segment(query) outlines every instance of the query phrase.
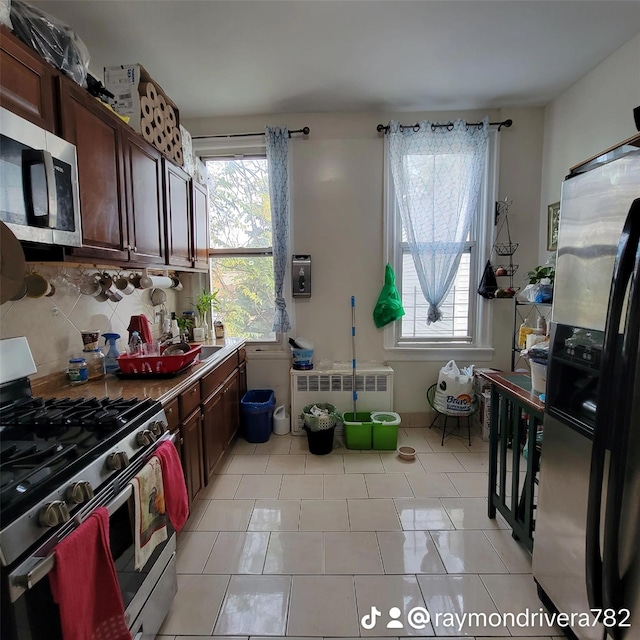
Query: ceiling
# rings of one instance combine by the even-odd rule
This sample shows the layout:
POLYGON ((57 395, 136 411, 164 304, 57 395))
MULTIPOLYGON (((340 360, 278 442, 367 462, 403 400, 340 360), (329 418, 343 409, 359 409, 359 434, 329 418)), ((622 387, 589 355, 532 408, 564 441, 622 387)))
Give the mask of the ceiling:
POLYGON ((91 50, 91 72, 102 77, 102 67, 140 62, 179 106, 182 118, 275 113, 354 111, 419 111, 534 106, 547 104, 640 31, 640 1, 526 0, 349 0, 187 0, 67 1, 49 0, 32 3, 71 26, 91 50))

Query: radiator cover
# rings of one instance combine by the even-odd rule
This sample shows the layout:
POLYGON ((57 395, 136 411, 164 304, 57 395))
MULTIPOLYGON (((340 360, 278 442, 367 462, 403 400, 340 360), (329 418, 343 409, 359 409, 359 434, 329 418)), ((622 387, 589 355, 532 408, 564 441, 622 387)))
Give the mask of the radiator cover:
MULTIPOLYGON (((331 403, 341 413, 353 410, 353 372, 349 369, 338 369, 301 371, 290 369, 291 389, 291 425, 293 435, 304 435, 303 422, 299 417, 304 407, 316 403, 331 403)), ((393 411, 393 382, 394 372, 391 367, 379 365, 359 365, 356 371, 357 411, 393 411)), ((342 425, 338 425, 337 431, 342 431, 342 425)))

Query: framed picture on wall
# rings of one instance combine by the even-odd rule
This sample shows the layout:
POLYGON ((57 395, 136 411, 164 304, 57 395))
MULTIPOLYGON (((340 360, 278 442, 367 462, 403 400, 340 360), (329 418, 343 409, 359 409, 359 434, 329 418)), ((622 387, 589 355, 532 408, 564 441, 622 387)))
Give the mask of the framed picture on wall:
POLYGON ((555 251, 557 248, 560 207, 560 202, 556 202, 548 206, 548 224, 547 247, 547 251, 555 251))

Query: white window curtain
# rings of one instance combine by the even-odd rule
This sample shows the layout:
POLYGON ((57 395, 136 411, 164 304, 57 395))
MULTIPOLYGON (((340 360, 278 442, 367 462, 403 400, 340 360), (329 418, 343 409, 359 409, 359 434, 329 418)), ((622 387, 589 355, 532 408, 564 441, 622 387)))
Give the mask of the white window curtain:
POLYGON ((389 159, 397 201, 405 233, 422 292, 429 304, 426 321, 430 324, 443 318, 440 307, 451 286, 464 251, 473 217, 477 210, 486 154, 489 126, 488 118, 484 118, 480 125, 467 126, 465 121, 459 120, 445 127, 426 121, 419 123, 419 127, 405 127, 394 121, 390 122, 387 138, 389 159))
POLYGON ((283 292, 289 249, 289 204, 288 159, 289 131, 286 127, 280 128, 266 127, 265 133, 266 143, 266 152, 269 169, 269 185, 271 206, 273 254, 275 289, 275 311, 273 329, 276 333, 287 333, 291 328, 283 292))

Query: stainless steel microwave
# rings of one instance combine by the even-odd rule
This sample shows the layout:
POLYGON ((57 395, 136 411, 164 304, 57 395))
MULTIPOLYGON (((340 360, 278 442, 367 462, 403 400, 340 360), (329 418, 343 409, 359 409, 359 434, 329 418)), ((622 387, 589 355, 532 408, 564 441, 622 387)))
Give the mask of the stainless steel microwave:
POLYGON ((76 150, 75 146, 3 108, 0 108, 0 219, 5 222, 19 240, 41 243, 71 246, 81 246, 82 240, 76 150))

